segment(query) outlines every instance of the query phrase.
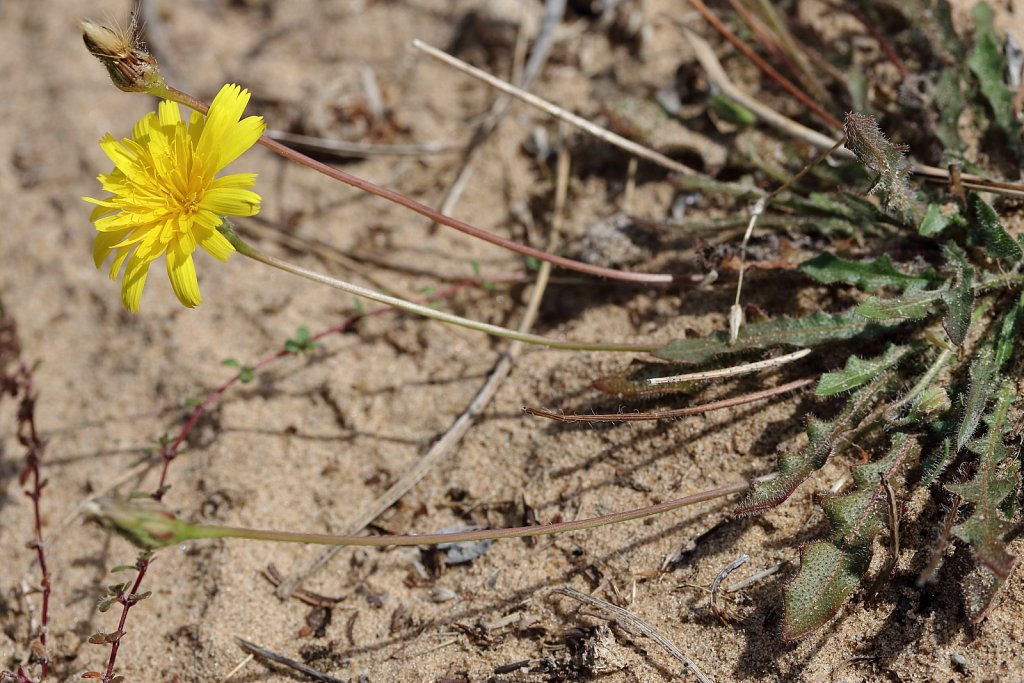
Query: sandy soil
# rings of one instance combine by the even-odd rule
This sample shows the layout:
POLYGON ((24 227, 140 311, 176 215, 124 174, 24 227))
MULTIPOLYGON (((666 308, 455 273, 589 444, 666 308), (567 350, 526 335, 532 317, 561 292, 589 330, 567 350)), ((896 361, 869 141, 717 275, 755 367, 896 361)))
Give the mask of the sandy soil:
MULTIPOLYGON (((277 599, 261 572, 271 562, 287 575, 307 565, 319 549, 232 541, 193 543, 160 551, 143 587, 154 595, 130 614, 117 669, 133 681, 218 681, 246 657, 234 640, 241 637, 342 679, 379 681, 550 680, 656 681, 677 679, 681 666, 650 640, 608 623, 551 589, 569 585, 623 605, 664 633, 715 681, 1024 681, 1024 590, 1019 571, 982 627, 965 627, 955 576, 967 566, 964 551, 952 552, 937 586, 913 588, 925 554, 905 549, 893 584, 869 605, 856 599, 823 632, 790 646, 779 639, 781 585, 795 574, 798 545, 823 535, 826 525, 811 496, 840 479, 847 461, 829 465, 782 508, 756 519, 730 519, 726 500, 639 522, 537 540, 499 542, 472 563, 434 569, 436 557, 416 549, 343 551, 306 587, 342 599, 321 634, 303 634, 310 606, 277 599), (708 588, 721 568, 744 552, 752 558, 730 581, 782 562, 781 572, 729 597, 736 621, 724 624, 708 608, 708 588), (523 660, 535 669, 495 674, 496 667, 523 660)), ((116 91, 80 42, 75 17, 123 17, 127 2, 0 3, 0 73, 5 90, 0 131, 0 295, 19 325, 29 358, 40 358, 38 421, 48 440, 44 521, 54 580, 50 638, 56 681, 105 666, 107 648, 86 643, 91 633, 115 630, 116 614, 95 611, 112 566, 134 562, 134 548, 73 516, 80 502, 117 482, 119 491, 151 490, 157 478, 153 441, 183 425, 186 398, 202 396, 232 375, 223 358, 253 361, 275 350, 302 324, 315 331, 337 324, 352 308, 352 299, 235 256, 225 265, 198 258, 204 304, 191 312, 178 306, 157 264, 137 316, 121 310, 118 287, 91 265, 92 225, 80 196, 99 193, 95 175, 110 168, 96 141, 107 131, 123 136, 154 101, 116 91)), ((286 359, 227 396, 201 423, 171 471, 168 503, 190 520, 293 530, 340 531, 421 456, 467 406, 506 346, 477 334, 403 316, 369 319, 354 333, 328 338, 308 357, 286 359)), ((566 428, 521 415, 526 403, 574 411, 637 409, 590 391, 590 380, 626 366, 629 356, 528 349, 463 443, 375 524, 379 530, 422 533, 466 523, 502 526, 522 524, 524 500, 547 522, 638 507, 768 472, 779 448, 798 438, 813 402, 807 395, 659 425, 566 428)), ((419 37, 502 75, 511 71, 516 29, 493 8, 472 14, 487 2, 217 1, 158 4, 153 43, 175 83, 207 99, 225 82, 240 82, 255 93, 251 111, 264 114, 272 127, 328 136, 367 136, 353 113, 363 100, 362 69, 372 69, 393 119, 374 134, 379 142, 464 141, 494 97, 485 87, 414 54, 407 43, 419 37)), ((457 277, 518 271, 521 260, 291 165, 257 147, 241 164, 260 173, 264 220, 241 228, 269 252, 367 284, 333 253, 340 251, 457 277)), ((643 3, 644 40, 625 41, 593 19, 572 15, 535 90, 588 117, 650 97, 693 57, 666 11, 700 26, 677 2, 643 3)), ((709 289, 639 287, 564 277, 551 284, 536 331, 576 338, 660 340, 721 328, 733 288, 729 278, 709 289)), ((485 150, 455 214, 489 230, 539 242, 550 219, 554 168, 522 151, 537 127, 557 135, 551 120, 517 105, 485 150)), ((19 587, 33 583, 30 509, 17 481, 21 458, 10 401, 0 404, 0 626, 0 669, 24 657, 31 614, 19 587)), ((585 228, 622 208, 627 158, 578 138, 568 219, 554 242, 577 255, 585 228)), ((458 171, 458 154, 348 161, 344 168, 438 206, 458 171)), ((530 288, 503 286, 461 293, 443 304, 445 309, 490 322, 517 325, 530 288)), ((676 194, 663 172, 643 165, 629 209, 660 220, 676 194)), ((761 277, 748 291, 749 301, 773 315, 806 311, 817 290, 798 297, 761 277)), ((926 497, 909 502, 907 547, 927 547, 938 512, 926 497)), ((409 294, 440 283, 436 279, 362 262, 377 282, 409 294)), ((306 680, 275 665, 252 661, 231 681, 306 680)), ((699 271, 669 240, 641 267, 699 271)), ((735 387, 750 389, 779 379, 768 375, 735 387)), ((671 397, 639 407, 680 405, 671 397)), ((738 74, 757 77, 737 61, 738 74)))

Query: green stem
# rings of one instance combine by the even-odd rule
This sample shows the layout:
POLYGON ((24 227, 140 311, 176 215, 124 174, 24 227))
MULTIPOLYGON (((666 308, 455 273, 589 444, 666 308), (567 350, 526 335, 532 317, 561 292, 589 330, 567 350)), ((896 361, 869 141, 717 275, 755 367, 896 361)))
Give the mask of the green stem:
POLYGON ((240 254, 259 262, 318 283, 323 284, 350 294, 400 309, 404 311, 450 324, 496 336, 525 343, 559 349, 592 351, 629 352, 652 352, 661 346, 657 344, 582 342, 567 340, 557 340, 537 335, 519 332, 510 329, 465 318, 414 303, 325 275, 262 253, 241 239, 226 220, 219 229, 240 254))
MULTIPOLYGON (((670 274, 640 273, 596 266, 556 255, 506 239, 439 212, 396 191, 377 185, 313 159, 264 135, 258 141, 261 145, 294 162, 307 167, 345 184, 395 203, 426 217, 433 221, 516 253, 546 261, 562 268, 616 280, 647 284, 670 283, 676 279, 670 274)), ((210 106, 188 94, 166 84, 159 92, 161 96, 204 114, 208 112, 210 106)))
POLYGON ((180 530, 180 535, 175 538, 175 542, 193 539, 216 538, 233 538, 266 541, 348 546, 407 546, 430 545, 510 538, 522 538, 584 530, 648 517, 746 490, 750 482, 739 482, 642 508, 585 519, 546 525, 432 534, 363 536, 291 532, 208 525, 189 525, 180 530))

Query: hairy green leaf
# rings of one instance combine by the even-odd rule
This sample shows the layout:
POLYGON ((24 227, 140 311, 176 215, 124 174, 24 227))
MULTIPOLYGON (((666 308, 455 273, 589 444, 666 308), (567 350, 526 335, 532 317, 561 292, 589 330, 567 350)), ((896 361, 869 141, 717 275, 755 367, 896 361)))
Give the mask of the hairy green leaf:
POLYGON ((856 429, 873 406, 878 396, 886 389, 892 374, 884 371, 849 398, 838 415, 831 420, 825 421, 812 417, 807 424, 808 443, 800 451, 783 455, 779 460, 777 477, 754 484, 734 514, 743 516, 757 513, 777 506, 786 500, 800 484, 815 471, 821 468, 841 444, 842 437, 856 429))
POLYGON ((908 465, 918 457, 920 448, 914 438, 898 432, 894 437, 889 452, 877 461, 852 468, 854 488, 846 494, 826 496, 821 504, 830 521, 833 532, 830 541, 814 543, 802 554, 800 571, 795 580, 786 587, 783 637, 787 640, 797 640, 823 625, 835 615, 863 578, 870 564, 873 539, 888 522, 887 482, 897 489, 902 489, 902 475, 908 465))
POLYGON ((995 403, 984 419, 988 428, 983 437, 970 441, 969 450, 979 456, 973 478, 963 484, 948 484, 946 488, 974 505, 972 515, 952 529, 955 535, 971 545, 979 562, 1004 580, 1017 564, 1018 558, 1009 553, 1003 538, 1013 527, 1000 508, 1005 498, 1015 492, 1019 482, 1020 460, 1008 457, 1005 441, 1011 428, 1007 416, 1015 397, 1013 384, 1008 381, 1001 384, 995 396, 995 403))
POLYGON ((945 438, 922 463, 922 477, 921 484, 924 486, 929 486, 934 483, 950 463, 952 454, 951 439, 945 438))
POLYGON ((1024 292, 1022 292, 1017 301, 1004 318, 994 342, 995 352, 995 361, 997 368, 1001 369, 1012 356, 1019 342, 1020 325, 1021 319, 1024 314, 1024 292))
POLYGON ((850 261, 825 252, 803 263, 799 267, 806 274, 820 282, 826 283, 845 282, 870 292, 888 286, 892 286, 904 288, 916 285, 921 289, 934 282, 936 275, 935 271, 930 269, 922 274, 907 274, 897 270, 888 256, 884 255, 871 262, 850 261))
POLYGON ((988 254, 995 259, 1005 259, 1020 260, 1024 253, 1019 245, 1004 229, 995 210, 974 191, 967 191, 967 220, 971 232, 979 237, 984 245, 988 254))
POLYGON ((854 592, 867 569, 870 557, 859 556, 845 553, 830 543, 821 540, 802 549, 800 573, 786 586, 784 597, 785 616, 782 629, 783 638, 789 642, 806 636, 832 619, 842 605, 854 592))
POLYGON ((995 122, 1005 133, 1011 148, 1019 157, 1021 150, 1021 124, 1017 120, 1013 108, 1014 90, 1007 85, 1003 77, 1006 67, 999 40, 993 26, 993 11, 985 2, 979 2, 973 9, 976 30, 975 45, 968 58, 967 62, 970 69, 977 77, 982 94, 990 106, 995 122))
POLYGON ((974 300, 973 284, 975 272, 962 249, 953 243, 948 243, 943 251, 955 270, 954 284, 943 295, 942 300, 947 312, 943 319, 943 326, 950 340, 957 346, 962 346, 966 338, 970 325, 974 300))
POLYGON ((728 331, 720 331, 706 337, 671 341, 652 354, 666 360, 700 363, 718 355, 733 354, 750 350, 782 346, 812 347, 825 342, 849 339, 864 334, 874 334, 886 328, 871 322, 854 313, 829 314, 819 311, 805 318, 792 319, 787 318, 745 325, 741 329, 736 343, 730 345, 728 331))
POLYGON ((884 321, 914 320, 926 317, 932 312, 936 302, 941 301, 947 290, 945 286, 939 289, 929 290, 912 289, 897 297, 884 299, 877 297, 870 297, 855 309, 857 313, 871 320, 884 321))
POLYGON ((960 425, 956 439, 956 451, 960 450, 969 442, 977 428, 983 412, 990 397, 995 390, 998 383, 998 367, 995 361, 995 355, 991 347, 982 347, 971 364, 969 372, 969 383, 968 390, 962 401, 960 425))
POLYGON ((820 396, 829 396, 848 391, 863 385, 882 372, 895 365, 906 355, 910 348, 906 346, 898 346, 889 344, 881 356, 865 360, 855 356, 849 357, 843 370, 826 373, 822 376, 816 388, 815 393, 820 396))

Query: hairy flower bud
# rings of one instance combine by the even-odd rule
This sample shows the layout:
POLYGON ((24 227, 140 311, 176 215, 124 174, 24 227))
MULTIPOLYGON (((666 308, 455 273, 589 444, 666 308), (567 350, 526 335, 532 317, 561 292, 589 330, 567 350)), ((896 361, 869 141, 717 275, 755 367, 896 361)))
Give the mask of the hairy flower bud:
POLYGON ((161 97, 167 90, 155 58, 147 52, 139 37, 139 30, 134 14, 127 29, 103 26, 87 19, 80 19, 78 23, 85 43, 91 54, 97 57, 106 68, 115 86, 124 91, 131 92, 144 92, 161 97))
POLYGON ((192 538, 189 524, 178 519, 161 503, 149 498, 124 499, 108 497, 102 497, 88 504, 85 512, 107 529, 115 531, 140 548, 150 549, 175 544, 192 538))

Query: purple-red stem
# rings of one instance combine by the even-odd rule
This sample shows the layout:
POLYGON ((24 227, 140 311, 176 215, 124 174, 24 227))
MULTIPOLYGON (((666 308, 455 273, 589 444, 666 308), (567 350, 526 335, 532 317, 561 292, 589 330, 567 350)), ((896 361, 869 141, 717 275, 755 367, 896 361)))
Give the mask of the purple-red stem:
POLYGON ((832 128, 841 130, 844 126, 836 117, 828 112, 770 65, 740 39, 713 14, 706 6, 702 0, 690 0, 691 5, 727 40, 750 60, 762 71, 832 128))
MULTIPOLYGON (((651 284, 664 284, 674 282, 672 274, 640 273, 598 266, 555 255, 499 236, 439 212, 394 190, 380 186, 311 158, 263 134, 258 141, 261 145, 290 160, 350 186, 387 200, 428 218, 435 223, 442 224, 474 237, 519 254, 545 261, 559 267, 596 276, 623 281, 651 284)), ((169 97, 203 114, 208 113, 209 105, 171 86, 166 86, 169 97)))
MULTIPOLYGON (((44 445, 38 434, 35 421, 35 398, 34 382, 31 370, 23 361, 19 361, 19 366, 17 383, 22 394, 18 417, 18 440, 26 449, 26 468, 32 479, 32 488, 24 492, 32 501, 33 505, 35 538, 33 543, 35 547, 40 568, 41 578, 42 603, 40 613, 39 650, 35 653, 40 659, 40 681, 46 678, 49 672, 49 658, 46 650, 48 621, 49 601, 51 592, 50 577, 47 563, 43 536, 40 503, 41 494, 45 484, 41 477, 40 462, 44 445)), ((23 482, 27 475, 23 474, 23 482)))
POLYGON ((126 598, 123 592, 118 598, 118 602, 123 606, 117 629, 118 635, 112 644, 106 670, 102 679, 103 683, 110 683, 113 677, 114 668, 120 644, 124 634, 124 628, 129 611, 138 601, 132 597, 137 595, 143 579, 152 560, 148 559, 141 559, 137 566, 137 575, 134 583, 126 598))

